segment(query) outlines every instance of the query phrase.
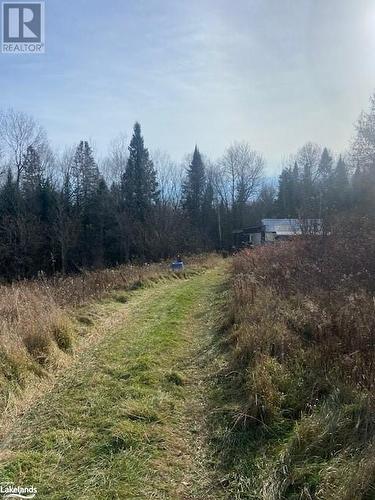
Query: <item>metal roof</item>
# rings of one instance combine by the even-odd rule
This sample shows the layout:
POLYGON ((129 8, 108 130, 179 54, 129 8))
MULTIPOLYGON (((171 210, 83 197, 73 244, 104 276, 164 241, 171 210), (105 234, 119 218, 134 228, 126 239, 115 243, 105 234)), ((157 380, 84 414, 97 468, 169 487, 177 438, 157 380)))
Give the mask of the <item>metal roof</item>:
POLYGON ((280 236, 290 236, 298 234, 302 234, 302 229, 306 230, 303 232, 319 232, 321 229, 321 219, 308 219, 304 220, 294 219, 262 219, 261 223, 264 227, 266 232, 274 232, 280 236))

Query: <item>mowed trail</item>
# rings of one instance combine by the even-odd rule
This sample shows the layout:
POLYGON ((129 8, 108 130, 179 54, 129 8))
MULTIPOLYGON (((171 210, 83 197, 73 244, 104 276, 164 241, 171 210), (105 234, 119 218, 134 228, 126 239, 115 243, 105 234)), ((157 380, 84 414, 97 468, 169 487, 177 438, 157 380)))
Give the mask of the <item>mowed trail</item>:
POLYGON ((126 313, 126 319, 120 328, 106 332, 102 339, 80 354, 78 361, 58 379, 52 390, 45 394, 21 419, 6 442, 6 450, 2 449, 0 467, 0 483, 24 487, 33 485, 38 491, 36 499, 60 500, 81 499, 218 499, 224 497, 207 444, 205 420, 207 411, 206 400, 211 382, 210 374, 215 363, 213 342, 226 270, 224 264, 188 279, 166 281, 134 292, 126 304, 97 304, 98 312, 104 307, 114 315, 126 313))

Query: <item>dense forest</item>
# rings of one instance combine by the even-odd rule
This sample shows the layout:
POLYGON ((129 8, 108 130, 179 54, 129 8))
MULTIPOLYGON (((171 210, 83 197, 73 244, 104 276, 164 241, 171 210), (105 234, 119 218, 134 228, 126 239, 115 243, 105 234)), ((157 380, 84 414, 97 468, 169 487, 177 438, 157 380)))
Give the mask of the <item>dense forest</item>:
POLYGON ((0 275, 3 280, 26 278, 42 274, 76 272, 83 268, 97 268, 133 261, 146 262, 166 258, 178 253, 232 248, 232 230, 255 222, 264 217, 323 218, 327 225, 342 213, 357 211, 366 214, 371 210, 375 177, 375 95, 371 98, 369 111, 361 114, 356 125, 354 140, 340 156, 317 144, 307 143, 284 163, 278 183, 266 177, 264 157, 245 142, 234 142, 217 161, 208 160, 197 146, 181 165, 174 164, 167 153, 157 151, 151 155, 145 145, 140 124, 136 122, 129 146, 122 135, 113 142, 106 158, 96 159, 93 146, 84 139, 75 147, 60 153, 52 151, 45 131, 30 115, 10 109, 0 113, 0 160, 2 181, 0 191, 0 275))

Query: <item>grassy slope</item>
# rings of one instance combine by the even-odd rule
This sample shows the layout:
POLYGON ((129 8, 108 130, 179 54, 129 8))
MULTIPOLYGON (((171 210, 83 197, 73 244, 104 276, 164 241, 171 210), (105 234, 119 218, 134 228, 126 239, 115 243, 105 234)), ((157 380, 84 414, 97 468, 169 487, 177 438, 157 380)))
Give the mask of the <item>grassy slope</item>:
MULTIPOLYGON (((228 499, 255 500, 375 500, 375 443, 373 346, 374 319, 371 288, 361 290, 358 283, 361 272, 352 273, 345 288, 335 276, 342 274, 342 259, 337 259, 336 269, 333 264, 338 252, 332 246, 327 247, 329 266, 321 256, 319 239, 313 244, 301 241, 259 248, 255 251, 243 252, 233 259, 233 277, 223 338, 223 363, 220 377, 210 398, 212 407, 220 410, 211 413, 212 420, 209 424, 213 453, 219 456, 222 475, 226 475, 228 499), (321 274, 312 272, 323 260, 325 268, 321 274)), ((370 265, 361 256, 358 267, 371 283, 370 265)), ((347 260, 351 267, 352 253, 347 260)), ((338 245, 340 252, 344 247, 342 243, 338 245)))
POLYGON ((128 304, 106 301, 97 306, 99 315, 108 310, 113 314, 127 307, 127 321, 121 329, 110 332, 103 340, 81 355, 79 361, 21 420, 1 454, 0 479, 1 483, 12 482, 17 485, 33 485, 38 488, 38 498, 50 499, 185 498, 220 498, 221 492, 211 488, 215 483, 210 460, 205 453, 204 424, 204 397, 206 390, 206 376, 213 358, 209 348, 218 308, 217 288, 222 279, 222 269, 215 269, 190 279, 165 283, 133 293, 128 304))

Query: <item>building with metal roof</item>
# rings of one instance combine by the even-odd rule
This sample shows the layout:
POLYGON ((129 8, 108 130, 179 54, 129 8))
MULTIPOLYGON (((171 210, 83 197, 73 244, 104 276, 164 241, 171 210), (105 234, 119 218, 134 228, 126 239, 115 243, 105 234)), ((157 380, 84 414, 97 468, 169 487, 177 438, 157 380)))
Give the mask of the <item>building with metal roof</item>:
POLYGON ((238 230, 233 231, 234 241, 235 246, 237 247, 249 245, 256 245, 273 242, 277 240, 288 239, 293 236, 305 234, 321 234, 322 230, 322 221, 319 219, 262 219, 259 224, 238 230))

